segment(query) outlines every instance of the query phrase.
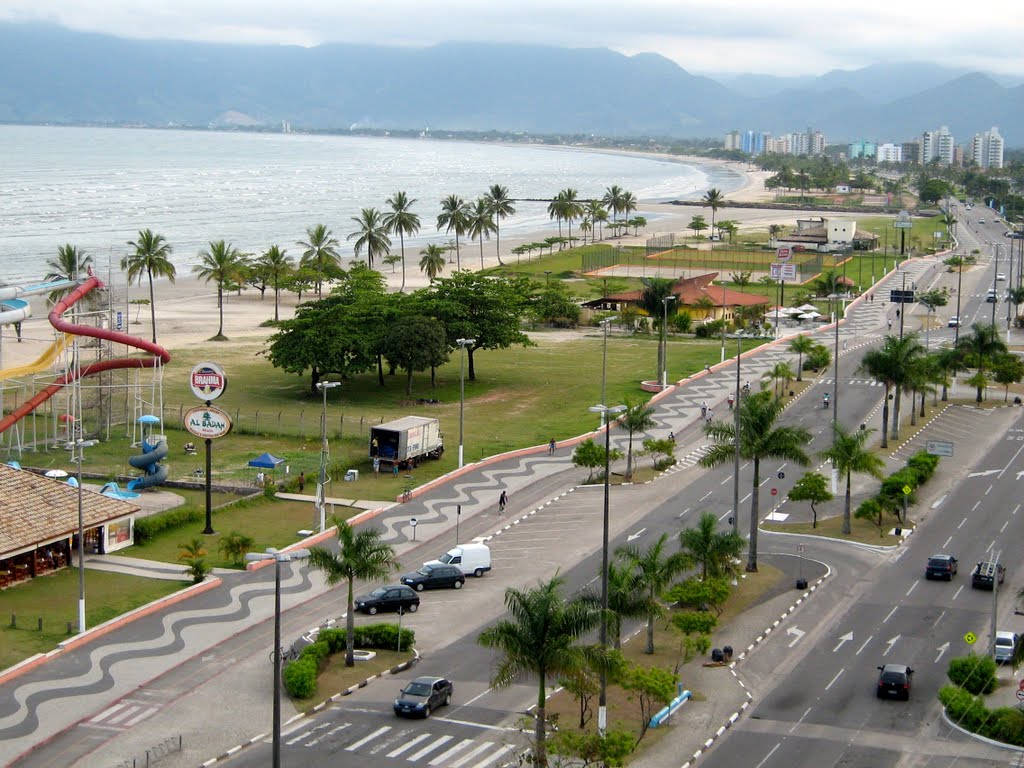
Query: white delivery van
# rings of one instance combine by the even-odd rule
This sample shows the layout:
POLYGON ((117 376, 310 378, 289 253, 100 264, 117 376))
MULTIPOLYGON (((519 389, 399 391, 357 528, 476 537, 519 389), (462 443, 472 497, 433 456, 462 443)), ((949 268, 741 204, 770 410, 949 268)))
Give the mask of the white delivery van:
POLYGON ((459 567, 463 574, 480 577, 486 572, 491 570, 491 553, 489 547, 481 543, 467 543, 452 548, 437 560, 430 561, 426 564, 439 564, 453 565, 459 567))

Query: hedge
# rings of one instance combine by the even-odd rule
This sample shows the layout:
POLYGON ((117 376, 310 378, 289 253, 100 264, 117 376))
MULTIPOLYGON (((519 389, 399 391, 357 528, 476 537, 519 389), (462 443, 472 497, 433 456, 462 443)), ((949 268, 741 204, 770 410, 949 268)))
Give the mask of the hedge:
MULTIPOLYGON (((317 641, 305 647, 298 658, 285 666, 282 672, 282 680, 286 690, 292 698, 307 699, 316 694, 318 674, 332 655, 345 653, 347 632, 345 628, 328 628, 320 630, 317 641)), ((394 624, 375 624, 355 627, 354 641, 355 647, 398 650, 399 627, 394 624)), ((414 631, 408 628, 401 628, 401 648, 411 648, 415 641, 414 631)))
POLYGON ((962 728, 985 737, 1016 746, 1024 746, 1024 719, 1016 709, 1011 707, 1002 707, 991 710, 987 709, 982 698, 954 685, 948 685, 939 690, 939 697, 950 720, 962 728))
POLYGON ((997 687, 996 664, 993 658, 986 656, 980 657, 972 653, 965 656, 951 659, 948 666, 947 674, 951 682, 955 685, 963 688, 970 694, 975 695, 991 693, 997 687))

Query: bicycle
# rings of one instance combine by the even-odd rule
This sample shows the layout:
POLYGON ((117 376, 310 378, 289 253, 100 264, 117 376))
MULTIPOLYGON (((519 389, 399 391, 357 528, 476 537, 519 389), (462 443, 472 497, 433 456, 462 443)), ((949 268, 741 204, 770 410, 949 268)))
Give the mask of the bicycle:
POLYGON ((412 488, 407 486, 404 491, 401 497, 402 503, 405 503, 410 501, 412 497, 412 488))
POLYGON ((292 646, 280 648, 277 652, 271 651, 269 655, 269 659, 271 663, 275 663, 277 654, 279 653, 283 664, 296 660, 299 656, 299 652, 292 646))

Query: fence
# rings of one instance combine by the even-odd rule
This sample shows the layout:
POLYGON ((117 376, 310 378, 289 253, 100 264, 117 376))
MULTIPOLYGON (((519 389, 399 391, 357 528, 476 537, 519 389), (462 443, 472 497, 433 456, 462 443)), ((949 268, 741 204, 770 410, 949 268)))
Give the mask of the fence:
POLYGON ((114 768, 147 768, 167 756, 182 751, 183 740, 181 735, 169 737, 145 750, 144 756, 127 758, 115 764, 114 768))
MULTIPOLYGON (((247 411, 237 408, 233 410, 224 408, 231 418, 233 432, 258 435, 303 437, 312 440, 320 440, 322 407, 295 410, 276 410, 272 409, 247 411)), ((330 439, 339 440, 344 438, 365 437, 368 441, 370 429, 398 416, 377 416, 334 414, 334 406, 327 412, 327 432, 330 439)), ((169 428, 174 428, 183 423, 184 412, 195 407, 194 403, 165 406, 164 419, 169 428)))

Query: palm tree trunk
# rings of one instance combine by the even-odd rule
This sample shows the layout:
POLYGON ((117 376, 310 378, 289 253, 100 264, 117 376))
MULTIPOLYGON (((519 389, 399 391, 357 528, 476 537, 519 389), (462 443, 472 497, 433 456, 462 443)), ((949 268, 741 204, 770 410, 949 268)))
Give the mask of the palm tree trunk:
POLYGON ((924 418, 926 414, 925 405, 926 407, 926 392, 922 392, 921 395, 920 418, 924 418))
POLYGON ((547 768, 546 729, 546 696, 544 671, 541 671, 535 721, 535 739, 536 761, 535 763, 538 768, 547 768))
POLYGON ((279 290, 275 285, 275 310, 274 321, 277 322, 279 321, 279 290))
POLYGON ((751 499, 750 524, 748 555, 748 561, 746 567, 746 572, 757 572, 757 543, 759 508, 759 458, 755 457, 753 460, 753 485, 751 499))
POLYGON ((889 398, 890 388, 888 384, 886 384, 884 390, 883 413, 882 411, 883 427, 881 433, 881 448, 888 448, 888 430, 889 408, 889 398))
POLYGON ((648 616, 646 631, 646 639, 645 654, 652 655, 654 652, 654 633, 655 625, 653 616, 648 616))
POLYGON ((890 438, 894 440, 900 440, 898 435, 902 393, 902 386, 897 384, 895 388, 894 398, 893 413, 890 438))
POLYGON ((505 265, 501 258, 500 249, 500 223, 499 225, 496 217, 495 227, 496 241, 496 254, 498 262, 500 266, 505 266, 505 265))
MULTIPOLYGON (((633 456, 632 452, 633 432, 630 430, 629 436, 627 454, 626 478, 631 480, 633 472, 633 456)), ((610 424, 605 428, 610 430, 610 424)))
POLYGON ((796 382, 802 382, 802 353, 798 353, 798 369, 796 382))
POLYGON ((223 336, 223 291, 222 286, 218 283, 218 297, 219 319, 218 337, 223 336))
POLYGON ((406 278, 406 265, 404 251, 404 233, 400 232, 400 242, 402 261, 402 281, 400 289, 400 292, 404 293, 406 278))
POLYGON ((460 246, 459 234, 456 228, 456 235, 455 239, 456 245, 456 271, 461 271, 460 246))
POLYGON ((482 232, 479 237, 480 255, 480 264, 482 270, 484 267, 484 259, 483 238, 482 232))
POLYGON ((348 580, 347 595, 346 628, 346 645, 345 666, 350 667, 354 667, 354 579, 350 577, 348 580))
MULTIPOLYGON (((917 422, 917 412, 916 408, 917 394, 917 390, 916 388, 912 390, 911 407, 911 426, 916 426, 917 422)), ((923 399, 922 401, 922 411, 924 406, 923 399)))
POLYGON ((842 534, 851 534, 851 471, 847 471, 845 494, 844 513, 842 527, 842 534))
POLYGON ((155 345, 156 341, 155 318, 155 308, 153 284, 151 272, 147 270, 149 286, 151 313, 152 335, 152 341, 155 345))

